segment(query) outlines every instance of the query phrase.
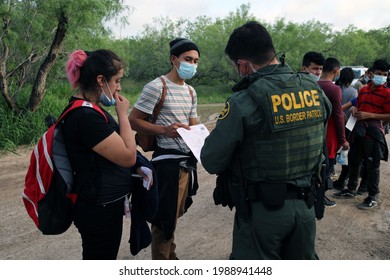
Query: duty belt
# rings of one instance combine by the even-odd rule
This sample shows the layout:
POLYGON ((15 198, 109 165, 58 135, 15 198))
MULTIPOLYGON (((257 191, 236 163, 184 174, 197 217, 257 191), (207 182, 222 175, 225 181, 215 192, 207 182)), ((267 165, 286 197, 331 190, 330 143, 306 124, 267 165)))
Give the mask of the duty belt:
POLYGON ((283 187, 285 187, 286 190, 284 195, 284 199, 306 199, 310 191, 310 188, 297 187, 297 186, 287 183, 279 183, 260 182, 256 183, 249 183, 247 186, 246 196, 248 200, 260 201, 263 200, 262 197, 262 192, 261 194, 260 188, 267 188, 267 191, 272 192, 274 188, 277 184, 278 188, 283 187))

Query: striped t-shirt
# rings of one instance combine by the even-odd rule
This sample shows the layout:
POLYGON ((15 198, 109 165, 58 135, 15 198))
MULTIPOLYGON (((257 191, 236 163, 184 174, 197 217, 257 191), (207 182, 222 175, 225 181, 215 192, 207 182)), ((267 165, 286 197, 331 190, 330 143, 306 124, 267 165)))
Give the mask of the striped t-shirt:
MULTIPOLYGON (((168 126, 175 122, 177 122, 189 125, 189 118, 197 118, 197 97, 195 89, 185 83, 183 85, 179 85, 172 82, 164 76, 162 76, 166 82, 167 88, 167 93, 162 107, 160 113, 157 118, 156 123, 157 125, 168 126), (194 98, 192 99, 189 88, 191 89, 194 98)), ((134 106, 137 109, 147 114, 151 115, 154 108, 161 98, 163 87, 162 82, 159 77, 144 86, 139 99, 137 101, 134 106)), ((157 143, 159 147, 166 149, 173 149, 188 153, 190 150, 181 137, 177 138, 171 138, 159 135, 157 138, 157 143)))

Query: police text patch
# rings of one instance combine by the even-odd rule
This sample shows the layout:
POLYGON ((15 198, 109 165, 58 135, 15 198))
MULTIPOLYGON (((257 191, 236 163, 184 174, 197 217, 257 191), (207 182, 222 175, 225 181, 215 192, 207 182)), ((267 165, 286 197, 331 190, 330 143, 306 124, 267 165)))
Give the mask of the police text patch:
POLYGON ((280 129, 299 126, 314 122, 317 122, 323 118, 323 113, 321 105, 322 100, 318 91, 314 89, 312 90, 305 90, 294 92, 287 92, 279 94, 269 94, 268 98, 271 106, 271 112, 273 119, 273 127, 276 129, 280 129))

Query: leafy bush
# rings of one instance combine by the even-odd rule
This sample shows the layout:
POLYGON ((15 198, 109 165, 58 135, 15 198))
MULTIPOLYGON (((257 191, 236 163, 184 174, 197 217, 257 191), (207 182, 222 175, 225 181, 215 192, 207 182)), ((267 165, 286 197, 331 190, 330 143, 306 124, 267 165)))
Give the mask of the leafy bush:
MULTIPOLYGON (((51 115, 57 118, 63 110, 72 94, 68 82, 59 80, 50 85, 40 106, 36 112, 31 112, 15 113, 8 108, 4 100, 0 101, 0 113, 2 120, 0 124, 0 150, 15 150, 18 145, 30 145, 35 144, 47 128, 44 120, 47 115, 51 115)), ((214 86, 202 85, 195 86, 198 96, 198 104, 224 103, 231 92, 231 85, 216 85, 214 86)), ((121 84, 123 95, 130 100, 131 105, 134 105, 140 94, 144 85, 147 82, 136 82, 130 79, 124 79, 121 84)), ((111 114, 115 116, 116 114, 114 106, 106 108, 106 110, 111 114)), ((28 96, 28 90, 26 90, 26 94, 22 94, 19 101, 25 103, 25 100, 28 96)))
MULTIPOLYGON (((69 85, 64 83, 55 83, 47 92, 44 99, 36 112, 28 112, 17 113, 10 110, 7 106, 4 101, 0 102, 0 114, 2 118, 2 122, 0 124, 0 150, 13 150, 20 145, 28 145, 35 144, 47 128, 44 120, 47 115, 53 115, 54 117, 58 117, 67 103, 70 96, 69 85)), ((26 99, 26 94, 21 95, 20 99, 26 99)))

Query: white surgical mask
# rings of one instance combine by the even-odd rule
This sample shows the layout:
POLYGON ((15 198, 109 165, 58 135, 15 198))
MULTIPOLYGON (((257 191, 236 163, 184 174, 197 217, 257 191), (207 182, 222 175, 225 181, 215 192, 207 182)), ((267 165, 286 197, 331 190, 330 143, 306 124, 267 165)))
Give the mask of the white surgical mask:
POLYGON ((312 78, 317 82, 320 78, 320 77, 311 73, 309 73, 312 78))
POLYGON ((380 86, 378 85, 383 85, 385 82, 386 84, 387 78, 386 76, 374 75, 372 79, 372 81, 375 85, 380 86))

